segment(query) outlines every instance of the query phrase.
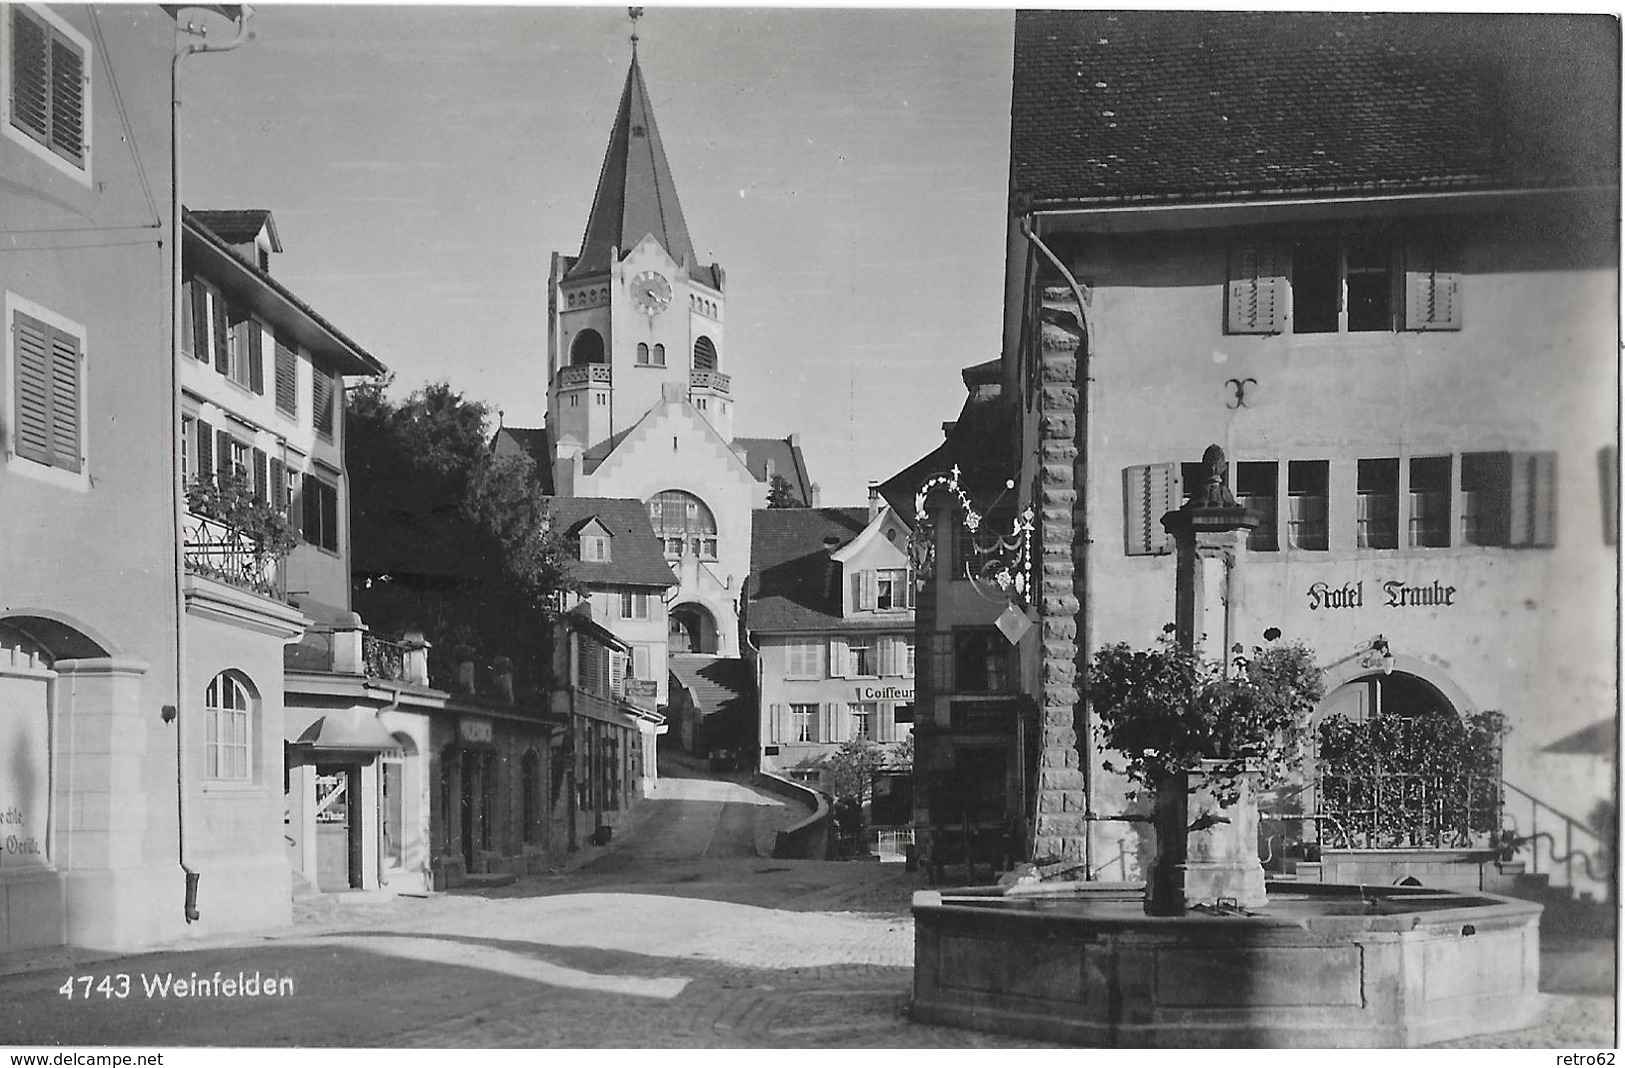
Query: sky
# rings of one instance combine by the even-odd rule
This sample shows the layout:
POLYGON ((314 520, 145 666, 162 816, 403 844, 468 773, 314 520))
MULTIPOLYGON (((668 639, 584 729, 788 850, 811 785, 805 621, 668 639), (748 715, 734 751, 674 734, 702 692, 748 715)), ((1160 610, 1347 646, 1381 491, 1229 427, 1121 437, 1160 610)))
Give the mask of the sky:
MULTIPOLYGON (((863 504, 866 482, 885 479, 934 447, 965 399, 959 369, 999 355, 1013 17, 1009 10, 846 10, 647 7, 638 27, 640 61, 697 256, 726 269, 730 341, 722 365, 732 375, 738 436, 799 438, 824 506, 863 504)), ((577 254, 631 53, 627 8, 256 5, 250 42, 235 51, 190 57, 182 66, 181 190, 190 209, 271 208, 285 250, 270 265, 278 279, 394 371, 397 396, 436 379, 499 410, 510 427, 545 423, 547 280, 551 253, 577 254)))

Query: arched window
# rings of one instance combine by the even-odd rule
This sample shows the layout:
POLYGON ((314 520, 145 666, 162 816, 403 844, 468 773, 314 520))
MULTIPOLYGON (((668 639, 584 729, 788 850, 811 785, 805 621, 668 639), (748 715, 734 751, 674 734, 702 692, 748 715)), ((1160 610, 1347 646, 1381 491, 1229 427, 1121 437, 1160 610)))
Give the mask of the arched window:
POLYGON ((636 363, 639 365, 650 365, 650 346, 646 343, 638 343, 636 353, 636 363))
POLYGON ((665 553, 670 557, 692 554, 702 559, 713 560, 717 558, 717 526, 712 512, 699 498, 679 490, 667 490, 658 494, 647 503, 652 526, 658 538, 662 540, 665 553))
POLYGON ((209 683, 205 699, 206 737, 205 741, 206 777, 215 780, 246 782, 252 780, 252 719, 255 703, 245 679, 233 672, 222 672, 209 683))
POLYGON ((715 345, 709 337, 702 335, 696 341, 694 347, 694 358, 693 369, 698 370, 717 370, 718 354, 715 345))
POLYGON ((571 345, 571 365, 576 366, 588 364, 601 364, 606 362, 604 340, 598 332, 589 328, 583 330, 576 336, 571 345))
POLYGON ((656 366, 665 366, 665 349, 663 344, 655 344, 653 350, 653 364, 656 366))

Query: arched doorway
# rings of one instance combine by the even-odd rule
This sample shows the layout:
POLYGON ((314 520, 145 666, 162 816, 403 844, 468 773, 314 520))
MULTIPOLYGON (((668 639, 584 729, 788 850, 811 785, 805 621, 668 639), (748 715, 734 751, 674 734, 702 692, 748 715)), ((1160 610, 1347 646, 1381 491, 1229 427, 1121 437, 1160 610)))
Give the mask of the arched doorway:
POLYGON ((595 330, 588 328, 579 332, 571 343, 570 354, 570 365, 602 364, 606 362, 606 351, 603 337, 595 330))
POLYGON ((711 613, 702 606, 694 603, 686 603, 672 608, 668 615, 668 652, 673 653, 695 653, 714 654, 718 651, 716 622, 711 613))

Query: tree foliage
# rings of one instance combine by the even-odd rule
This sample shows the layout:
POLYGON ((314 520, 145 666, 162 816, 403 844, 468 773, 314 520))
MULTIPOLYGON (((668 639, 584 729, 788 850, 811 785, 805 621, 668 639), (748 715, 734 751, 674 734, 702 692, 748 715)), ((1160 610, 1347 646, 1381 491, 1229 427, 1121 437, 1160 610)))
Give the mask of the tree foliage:
POLYGON ((355 581, 354 606, 375 632, 389 634, 420 628, 431 643, 431 679, 444 687, 453 674, 452 649, 468 645, 485 664, 503 656, 512 660, 520 677, 541 686, 546 672, 550 626, 560 591, 575 588, 562 541, 550 527, 545 502, 528 456, 494 454, 488 444, 489 407, 467 399, 443 382, 425 386, 398 403, 387 398, 387 381, 352 390, 346 414, 347 457, 351 480, 352 553, 355 581))
POLYGON ((1218 777, 1231 779, 1244 768, 1260 771, 1260 786, 1275 784, 1301 762, 1309 717, 1323 694, 1321 673, 1310 650, 1300 643, 1275 643, 1232 658, 1230 673, 1198 651, 1180 648, 1169 627, 1155 647, 1138 651, 1121 642, 1098 651, 1089 670, 1090 695, 1101 745, 1122 755, 1121 771, 1130 779, 1147 787, 1210 760, 1230 763, 1229 775, 1221 770, 1218 777))
POLYGON ((781 475, 775 474, 771 477, 767 503, 767 507, 772 509, 795 508, 802 508, 807 507, 806 503, 797 497, 789 481, 781 475))

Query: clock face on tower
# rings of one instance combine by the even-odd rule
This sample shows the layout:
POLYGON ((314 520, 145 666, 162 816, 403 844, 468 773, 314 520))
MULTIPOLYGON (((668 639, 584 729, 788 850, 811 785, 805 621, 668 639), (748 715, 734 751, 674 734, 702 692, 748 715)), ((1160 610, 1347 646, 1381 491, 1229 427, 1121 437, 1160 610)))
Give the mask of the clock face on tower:
POLYGON ((665 277, 655 271, 644 271, 635 276, 631 283, 631 299, 636 308, 651 317, 657 315, 667 307, 672 297, 672 287, 665 277))

